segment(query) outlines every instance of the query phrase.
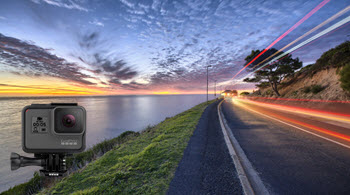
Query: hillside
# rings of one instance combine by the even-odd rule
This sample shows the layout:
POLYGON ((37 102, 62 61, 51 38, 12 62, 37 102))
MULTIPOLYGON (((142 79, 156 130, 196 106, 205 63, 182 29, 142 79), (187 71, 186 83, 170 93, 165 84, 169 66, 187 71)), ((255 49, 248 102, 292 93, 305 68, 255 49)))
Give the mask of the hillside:
MULTIPOLYGON (((309 99, 338 100, 350 101, 350 93, 341 87, 340 76, 339 72, 342 70, 345 65, 350 64, 350 42, 347 41, 327 51, 317 60, 315 64, 308 65, 289 77, 283 80, 279 88, 279 91, 282 97, 286 98, 309 99)), ((262 96, 266 97, 275 96, 270 86, 264 89, 260 89, 260 94, 258 91, 252 94, 254 96, 262 96)))
MULTIPOLYGON (((336 73, 339 71, 338 68, 330 68, 318 71, 312 75, 309 75, 309 73, 303 73, 299 75, 296 75, 293 79, 289 79, 284 81, 284 85, 279 88, 279 93, 280 91, 282 97, 286 98, 307 99, 314 99, 333 100, 350 101, 350 94, 341 88, 339 78, 340 80, 340 76, 336 73), (319 92, 312 93, 311 89, 312 87, 317 85, 321 87, 319 92)), ((261 96, 268 97, 275 96, 271 88, 269 87, 261 90, 261 96)))
POLYGON ((75 156, 67 162, 71 165, 71 170, 77 169, 67 177, 57 181, 51 181, 48 185, 37 174, 32 180, 27 183, 18 185, 2 194, 30 194, 38 192, 40 190, 39 194, 107 194, 165 194, 172 179, 186 147, 207 104, 203 103, 173 117, 168 118, 154 127, 150 127, 139 133, 128 132, 118 137, 100 144, 93 148, 75 156), (86 165, 85 164, 91 159, 96 159, 86 165), (99 158, 98 154, 107 152, 99 158), (42 190, 41 186, 47 186, 42 190))

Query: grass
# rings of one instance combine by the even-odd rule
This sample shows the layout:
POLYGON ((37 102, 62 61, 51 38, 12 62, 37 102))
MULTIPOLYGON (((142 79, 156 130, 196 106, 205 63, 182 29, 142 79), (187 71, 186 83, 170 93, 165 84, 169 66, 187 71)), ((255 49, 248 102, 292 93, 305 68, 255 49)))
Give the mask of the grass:
MULTIPOLYGON (((118 136, 118 137, 103 141, 97 144, 84 152, 78 154, 74 154, 73 156, 67 158, 67 165, 68 171, 72 172, 76 170, 85 166, 85 165, 101 156, 105 153, 112 149, 116 146, 121 144, 139 135, 139 133, 130 131, 127 131, 118 136)), ((45 178, 41 177, 38 172, 34 172, 34 177, 27 182, 16 186, 8 190, 1 193, 1 195, 20 194, 33 194, 39 192, 43 187, 45 183, 49 183, 54 180, 45 180, 45 178)))
MULTIPOLYGON (((42 190, 41 194, 117 194, 165 194, 174 175, 177 166, 181 159, 188 142, 207 104, 203 103, 164 121, 153 127, 148 128, 136 136, 134 136, 125 142, 117 145, 112 149, 96 160, 90 163, 83 168, 71 174, 55 184, 50 188, 42 190)), ((91 159, 94 155, 89 152, 81 155, 76 155, 76 164, 82 163, 87 159, 91 159)), ((72 160, 70 163, 74 164, 72 160)))
POLYGON ((101 156, 112 149, 116 146, 121 144, 129 140, 134 138, 134 137, 139 135, 139 133, 131 131, 126 131, 117 137, 107 140, 101 142, 97 144, 93 147, 84 152, 78 154, 74 154, 72 157, 68 157, 67 160, 67 164, 68 170, 73 171, 80 168, 84 167, 85 165, 101 156))

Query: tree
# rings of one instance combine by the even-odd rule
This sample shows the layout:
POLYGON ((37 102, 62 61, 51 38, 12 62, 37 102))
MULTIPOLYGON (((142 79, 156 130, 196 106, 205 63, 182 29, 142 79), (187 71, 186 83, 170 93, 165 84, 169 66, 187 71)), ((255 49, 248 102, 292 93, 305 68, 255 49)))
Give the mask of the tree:
POLYGON ((246 96, 250 94, 249 92, 244 92, 246 91, 240 93, 241 96, 246 96))
POLYGON ((340 77, 341 87, 345 90, 349 92, 350 92, 350 63, 348 63, 348 64, 344 66, 340 72, 340 77))
MULTIPOLYGON (((277 96, 281 96, 278 90, 278 86, 280 85, 284 78, 288 76, 293 75, 294 72, 302 67, 302 62, 297 58, 292 58, 292 54, 287 54, 279 60, 272 63, 260 70, 257 70, 258 68, 273 58, 267 60, 259 65, 258 64, 270 56, 278 50, 273 48, 268 50, 247 67, 248 71, 256 71, 254 78, 247 78, 242 81, 247 82, 255 82, 259 88, 264 88, 269 84, 277 96)), ((253 50, 252 53, 245 58, 247 64, 261 52, 258 50, 253 50)), ((279 55, 284 53, 280 52, 279 55)))

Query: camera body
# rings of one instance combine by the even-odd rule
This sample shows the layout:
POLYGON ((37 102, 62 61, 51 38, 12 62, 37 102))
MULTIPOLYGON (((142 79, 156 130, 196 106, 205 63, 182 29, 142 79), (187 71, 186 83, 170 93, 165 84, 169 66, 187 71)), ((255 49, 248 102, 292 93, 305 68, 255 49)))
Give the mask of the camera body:
POLYGON ((22 147, 24 152, 39 154, 68 154, 82 152, 86 146, 86 112, 84 108, 74 103, 53 103, 51 104, 34 104, 24 107, 22 111, 22 147))

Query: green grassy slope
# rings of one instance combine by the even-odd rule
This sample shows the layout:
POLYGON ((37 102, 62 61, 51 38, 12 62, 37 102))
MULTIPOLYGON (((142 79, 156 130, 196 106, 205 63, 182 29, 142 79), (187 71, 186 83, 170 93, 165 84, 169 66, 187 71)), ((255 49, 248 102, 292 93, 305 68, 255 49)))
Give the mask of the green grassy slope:
POLYGON ((166 120, 153 127, 147 129, 133 138, 124 143, 120 144, 96 160, 92 162, 82 169, 74 173, 58 182, 49 189, 44 189, 41 194, 53 193, 78 194, 141 194, 165 194, 172 179, 177 166, 181 159, 184 151, 191 136, 207 104, 203 103, 192 108, 191 109, 166 120))

